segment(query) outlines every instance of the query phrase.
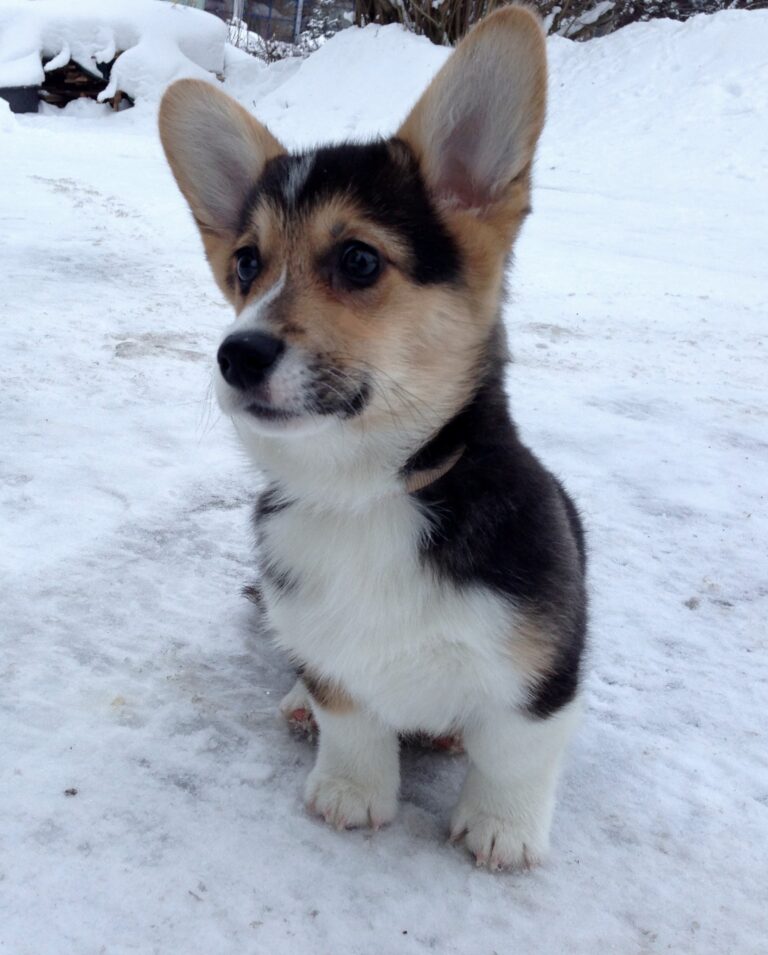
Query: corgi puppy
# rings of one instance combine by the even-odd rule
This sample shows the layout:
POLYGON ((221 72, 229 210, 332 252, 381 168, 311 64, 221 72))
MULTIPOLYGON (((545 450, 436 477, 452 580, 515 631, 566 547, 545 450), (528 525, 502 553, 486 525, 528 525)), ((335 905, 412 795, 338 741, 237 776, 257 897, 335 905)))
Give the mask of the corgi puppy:
POLYGON ((277 639, 302 674, 285 706, 310 705, 320 731, 317 758, 306 784, 306 806, 336 828, 382 825, 395 818, 399 785, 398 736, 416 731, 437 736, 461 732, 470 766, 450 826, 480 864, 494 869, 535 864, 546 852, 561 757, 577 718, 580 664, 586 632, 585 547, 578 513, 564 489, 521 442, 511 419, 504 387, 506 353, 501 311, 511 247, 529 210, 532 159, 545 116, 546 76, 545 43, 538 19, 524 8, 507 7, 486 18, 461 42, 392 138, 290 152, 242 107, 206 81, 180 80, 167 90, 160 109, 160 136, 172 170, 196 221, 217 283, 236 313, 218 348, 215 376, 219 403, 268 482, 255 510, 266 612, 277 639))

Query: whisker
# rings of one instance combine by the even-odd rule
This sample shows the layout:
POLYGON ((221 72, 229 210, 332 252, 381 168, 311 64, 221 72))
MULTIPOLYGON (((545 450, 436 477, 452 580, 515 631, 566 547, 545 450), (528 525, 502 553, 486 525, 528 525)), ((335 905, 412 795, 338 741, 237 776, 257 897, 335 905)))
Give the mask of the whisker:
MULTIPOLYGON (((390 413, 393 419, 404 432, 399 417, 394 410, 387 394, 380 386, 378 382, 374 381, 373 385, 376 393, 380 395, 385 402, 390 413)), ((337 369, 328 369, 339 379, 356 384, 358 383, 344 371, 337 369)))
MULTIPOLYGON (((431 412, 430 419, 439 417, 437 410, 424 400, 407 389, 381 368, 366 360, 350 356, 339 354, 341 359, 349 362, 350 366, 354 368, 355 364, 359 366, 357 370, 369 370, 386 379, 390 384, 406 410, 419 414, 427 421, 427 416, 419 405, 431 412)), ((378 392, 384 396, 384 391, 378 392)))
POLYGON ((201 400, 201 407, 200 414, 197 425, 198 435, 198 443, 202 442, 213 429, 218 420, 221 416, 221 412, 216 413, 217 406, 214 401, 213 395, 214 391, 213 380, 209 379, 204 396, 201 400))

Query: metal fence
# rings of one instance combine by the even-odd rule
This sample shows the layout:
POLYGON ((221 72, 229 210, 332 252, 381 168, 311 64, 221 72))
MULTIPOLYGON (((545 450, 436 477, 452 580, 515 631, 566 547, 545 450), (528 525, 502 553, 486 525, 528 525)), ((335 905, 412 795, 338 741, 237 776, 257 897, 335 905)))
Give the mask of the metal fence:
POLYGON ((214 14, 229 22, 235 21, 244 24, 248 31, 252 31, 267 40, 275 40, 288 43, 295 43, 308 24, 320 5, 319 0, 175 0, 183 4, 195 7, 214 14))
POLYGON ((255 0, 242 0, 243 12, 242 19, 248 24, 248 28, 266 39, 288 42, 297 42, 304 25, 304 0, 267 0, 267 2, 255 2, 255 0))

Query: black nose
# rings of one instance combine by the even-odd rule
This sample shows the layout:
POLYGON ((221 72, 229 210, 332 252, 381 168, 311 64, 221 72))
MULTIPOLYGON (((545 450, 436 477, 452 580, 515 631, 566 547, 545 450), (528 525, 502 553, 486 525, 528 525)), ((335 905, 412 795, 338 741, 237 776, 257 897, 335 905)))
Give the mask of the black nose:
POLYGON ((227 337, 218 350, 217 359, 222 375, 227 383, 233 387, 244 390, 262 382, 270 368, 275 364, 284 349, 284 345, 282 341, 270 335, 255 331, 247 331, 233 334, 227 337))

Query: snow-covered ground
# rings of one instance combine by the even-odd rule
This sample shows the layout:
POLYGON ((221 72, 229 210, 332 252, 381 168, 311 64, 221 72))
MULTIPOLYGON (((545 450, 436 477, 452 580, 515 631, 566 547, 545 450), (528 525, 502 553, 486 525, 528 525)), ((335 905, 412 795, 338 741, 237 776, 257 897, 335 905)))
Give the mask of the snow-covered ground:
MULTIPOLYGON (((445 845, 447 820, 463 771, 462 757, 406 753, 400 817, 383 832, 336 833, 303 813, 300 795, 313 747, 290 737, 275 708, 292 677, 238 591, 254 574, 248 516, 259 478, 248 469, 210 396, 210 366, 227 311, 207 271, 195 230, 164 163, 149 109, 113 114, 93 104, 22 119, 0 111, 0 476, 3 535, 0 775, 0 951, 13 955, 230 955, 457 953, 760 955, 768 951, 768 771, 765 748, 768 436, 765 339, 768 307, 768 11, 643 24, 584 45, 551 39, 552 107, 536 170, 535 209, 519 244, 507 317, 515 358, 508 383, 522 432, 575 493, 591 530, 593 621, 586 717, 565 770, 549 862, 536 872, 495 875, 474 869, 463 849, 445 845)), ((393 129, 445 53, 392 27, 341 34, 306 62, 234 70, 229 86, 290 144, 393 129)))

